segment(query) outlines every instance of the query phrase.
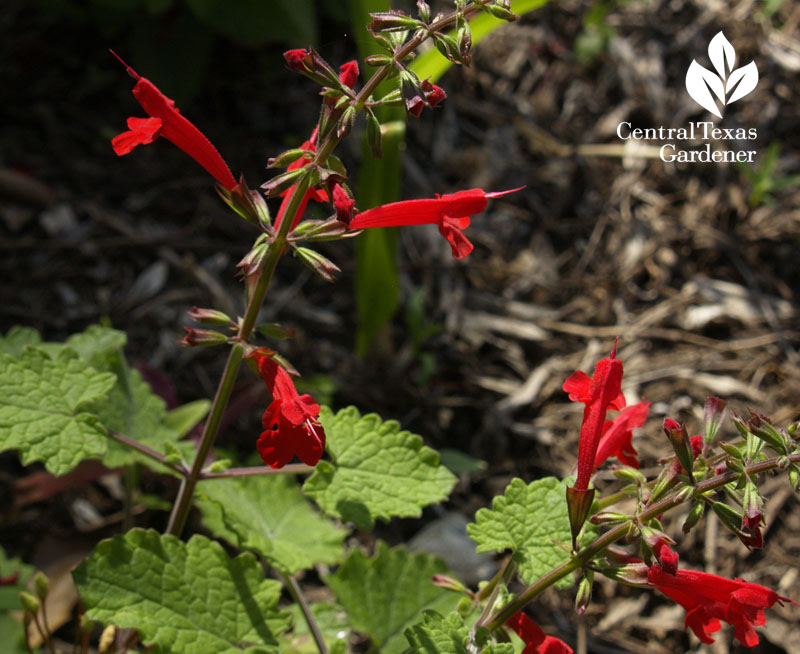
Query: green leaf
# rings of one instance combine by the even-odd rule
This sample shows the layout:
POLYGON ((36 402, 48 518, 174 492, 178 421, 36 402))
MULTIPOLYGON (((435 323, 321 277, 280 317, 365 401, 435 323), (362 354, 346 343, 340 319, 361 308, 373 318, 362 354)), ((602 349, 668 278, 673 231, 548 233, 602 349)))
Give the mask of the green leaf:
MULTIPOLYGON (((0 585, 0 611, 5 610, 20 610, 19 591, 24 590, 28 581, 34 573, 34 567, 24 563, 18 558, 8 559, 2 547, 0 547, 0 578, 10 578, 17 572, 17 578, 15 583, 11 585, 0 585)), ((0 643, 6 642, 0 639, 0 643)))
POLYGON ((0 353, 0 450, 18 449, 23 465, 42 460, 50 473, 61 475, 71 470, 84 458, 99 458, 106 450, 105 430, 96 417, 86 412, 86 407, 106 394, 114 384, 114 376, 107 373, 99 373, 89 367, 72 349, 63 349, 53 361, 41 350, 28 347, 21 352, 18 360, 0 353))
POLYGON ((207 399, 200 399, 180 406, 169 411, 163 419, 163 426, 176 432, 181 439, 185 436, 198 424, 206 417, 212 403, 207 399))
POLYGON ((113 360, 127 343, 127 337, 124 332, 99 325, 92 325, 82 332, 70 336, 64 344, 76 351, 83 360, 99 371, 107 371, 108 362, 113 360))
MULTIPOLYGON (((410 64, 409 68, 417 74, 420 79, 430 78, 431 83, 436 83, 453 64, 438 52, 436 48, 432 48, 421 54, 410 64)), ((481 40, 496 29, 508 23, 496 18, 487 13, 481 13, 470 21, 470 27, 472 35, 473 47, 481 40)), ((548 0, 512 0, 511 9, 517 16, 535 10, 546 4, 548 0)), ((454 29, 450 34, 455 37, 456 33, 454 29)))
POLYGON ((457 613, 451 613, 445 617, 435 611, 429 610, 424 613, 422 621, 405 630, 405 635, 410 647, 409 654, 473 654, 477 652, 484 654, 514 654, 514 646, 510 643, 492 643, 488 629, 481 627, 476 630, 474 644, 470 646, 470 628, 466 626, 461 616, 457 613))
POLYGON ((318 563, 332 564, 343 556, 342 544, 347 532, 337 527, 314 510, 304 498, 295 479, 288 475, 261 475, 238 478, 226 478, 203 481, 199 484, 196 502, 203 512, 203 524, 215 535, 242 549, 253 550, 266 558, 277 568, 288 575, 318 563))
POLYGON ((219 544, 197 534, 185 543, 171 535, 161 535, 151 530, 134 529, 123 535, 101 542, 90 556, 72 574, 88 618, 119 627, 139 629, 144 644, 154 647, 157 654, 226 654, 276 651, 278 634, 288 627, 291 617, 277 608, 281 587, 277 581, 263 579, 263 570, 252 554, 246 553, 231 560, 219 544))
POLYGON ((456 593, 439 588, 431 583, 431 577, 435 574, 447 573, 446 565, 439 559, 423 553, 411 554, 404 548, 390 549, 384 542, 379 542, 376 554, 369 559, 359 550, 354 550, 337 572, 326 579, 326 583, 335 592, 340 603, 344 608, 354 629, 368 635, 383 654, 398 654, 406 649, 407 644, 403 636, 404 630, 416 621, 423 610, 434 609, 447 613, 454 610, 461 596, 456 593))
POLYGON ((372 528, 376 519, 387 521, 392 517, 419 517, 423 506, 446 500, 457 479, 448 470, 439 464, 439 455, 433 450, 423 445, 421 437, 401 429, 396 421, 383 421, 375 413, 362 417, 354 406, 344 409, 335 414, 324 406, 319 417, 327 436, 327 450, 332 458, 331 462, 321 461, 303 487, 304 493, 315 501, 325 513, 365 529, 372 528))
MULTIPOLYGON (((495 497, 491 509, 480 509, 476 514, 476 521, 467 526, 468 535, 477 543, 479 553, 512 549, 521 577, 525 583, 531 583, 555 567, 569 559, 569 554, 554 542, 568 543, 571 539, 565 492, 566 483, 550 476, 527 484, 519 478, 513 479, 506 489, 504 495, 495 497)), ((554 585, 558 588, 568 588, 574 583, 571 577, 565 577, 554 585)), ((596 529, 587 523, 585 530, 587 539, 596 529)))
POLYGON ((0 353, 7 354, 17 359, 23 348, 29 345, 35 346, 41 344, 41 338, 36 330, 26 327, 15 326, 8 331, 5 337, 0 336, 0 353))

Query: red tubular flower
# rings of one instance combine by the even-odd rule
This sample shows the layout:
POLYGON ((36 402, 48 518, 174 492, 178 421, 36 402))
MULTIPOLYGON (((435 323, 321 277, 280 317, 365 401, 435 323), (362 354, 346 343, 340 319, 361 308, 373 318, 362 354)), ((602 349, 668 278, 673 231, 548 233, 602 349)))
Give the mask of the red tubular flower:
POLYGON ((522 653, 523 654, 572 654, 573 650, 565 643, 559 639, 545 634, 535 621, 520 610, 505 623, 527 644, 522 653))
POLYGON ((665 572, 671 575, 676 575, 678 570, 679 555, 672 549, 664 538, 660 538, 655 544, 653 548, 653 553, 665 572))
POLYGON ((569 394, 570 400, 582 402, 586 405, 581 428, 577 469, 577 479, 574 487, 579 490, 586 490, 595 465, 598 447, 603 431, 606 413, 609 408, 620 410, 625 408, 626 402, 621 390, 623 371, 622 362, 616 358, 616 342, 609 357, 599 361, 591 378, 580 370, 574 373, 562 384, 562 389, 569 394))
POLYGON ((495 198, 520 190, 521 187, 501 192, 486 192, 477 188, 439 196, 434 199, 421 199, 396 202, 371 209, 356 215, 350 223, 350 230, 378 227, 430 224, 438 224, 440 234, 446 238, 450 244, 453 256, 457 259, 465 258, 473 249, 473 245, 461 231, 470 225, 470 216, 485 210, 488 198, 495 198))
POLYGON ((295 455, 308 465, 313 466, 318 463, 324 451, 326 438, 324 430, 318 419, 320 407, 309 394, 298 395, 289 373, 271 358, 257 351, 251 355, 257 362, 259 369, 273 396, 273 401, 266 409, 262 421, 265 430, 257 440, 257 448, 264 463, 274 468, 281 468, 291 461, 295 455))
POLYGON ((112 51, 126 67, 128 74, 137 81, 133 89, 133 94, 150 118, 129 117, 127 121, 129 131, 122 133, 112 139, 112 145, 116 154, 120 156, 128 153, 137 146, 151 143, 160 136, 167 139, 195 160, 224 187, 230 191, 234 190, 238 185, 229 168, 216 149, 200 130, 180 114, 173 101, 164 95, 153 83, 139 75, 112 51))
POLYGON ((605 422, 603 433, 598 445, 594 462, 595 469, 608 459, 614 456, 621 462, 637 469, 640 467, 636 451, 632 444, 632 429, 640 427, 646 422, 649 412, 650 402, 640 402, 640 403, 627 407, 615 419, 605 422))
POLYGON ((765 625, 764 609, 771 608, 776 602, 781 604, 786 601, 798 604, 792 600, 780 596, 768 588, 739 579, 732 580, 706 573, 680 569, 676 575, 669 574, 658 565, 652 565, 648 575, 649 583, 679 604, 687 611, 685 626, 690 627, 703 643, 714 643, 710 635, 720 630, 720 619, 733 625, 736 638, 745 646, 752 647, 760 642, 753 626, 765 625))
POLYGON ((347 62, 340 67, 339 79, 342 84, 350 88, 354 87, 359 75, 359 68, 356 60, 351 60, 353 61, 347 62))
POLYGON ((582 402, 586 405, 581 428, 577 467, 577 478, 574 486, 566 489, 567 504, 573 544, 573 549, 577 548, 577 538, 590 510, 594 495, 594 489, 588 488, 591 475, 594 470, 598 447, 604 429, 606 412, 610 408, 621 410, 625 408, 625 399, 621 391, 623 368, 622 362, 615 358, 617 345, 616 341, 610 356, 599 361, 591 378, 580 370, 574 373, 562 384, 562 389, 569 394, 570 400, 582 402))

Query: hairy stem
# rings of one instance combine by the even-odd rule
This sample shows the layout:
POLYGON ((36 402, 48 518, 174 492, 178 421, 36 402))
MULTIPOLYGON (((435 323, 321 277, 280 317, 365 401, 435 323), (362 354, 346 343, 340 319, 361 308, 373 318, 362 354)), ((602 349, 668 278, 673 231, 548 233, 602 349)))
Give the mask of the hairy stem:
POLYGON ((308 472, 312 472, 315 468, 304 464, 289 464, 281 468, 277 469, 266 466, 255 466, 231 468, 221 472, 202 472, 199 479, 203 480, 264 475, 295 474, 300 474, 308 472))
POLYGON ((285 575, 279 572, 280 576, 293 599, 300 608, 318 649, 321 654, 328 654, 328 650, 319 627, 312 613, 304 595, 295 577, 291 575, 285 575))
MULTIPOLYGON (((504 608, 496 614, 487 626, 492 630, 499 628, 518 611, 522 609, 548 587, 589 563, 593 558, 626 534, 631 526, 627 523, 615 527, 600 536, 593 542, 570 559, 552 570, 529 586, 504 608)), ((640 522, 644 523, 653 518, 680 505, 686 501, 737 480, 743 473, 731 471, 723 473, 697 484, 692 493, 687 494, 681 489, 660 501, 647 507, 638 517, 640 522)), ((787 457, 783 456, 776 457, 745 467, 745 474, 752 475, 781 468, 781 460, 787 459, 794 463, 800 462, 800 452, 787 457)))
POLYGON ((244 349, 243 344, 251 335, 277 263, 283 253, 289 228, 309 185, 309 177, 304 175, 294 188, 285 217, 262 265, 259 271, 255 287, 249 299, 237 336, 237 342, 232 346, 207 419, 205 423, 200 443, 188 475, 183 479, 171 514, 166 533, 178 536, 182 533, 190 510, 194 491, 209 452, 217 436, 220 424, 232 392, 242 360, 244 349))

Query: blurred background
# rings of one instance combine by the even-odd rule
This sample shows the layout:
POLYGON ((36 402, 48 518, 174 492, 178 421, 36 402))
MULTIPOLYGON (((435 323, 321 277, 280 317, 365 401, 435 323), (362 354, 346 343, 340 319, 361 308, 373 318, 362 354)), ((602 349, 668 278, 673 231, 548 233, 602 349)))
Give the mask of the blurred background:
MULTIPOLYGON (((281 266, 261 318, 296 329, 296 338, 275 346, 302 372, 305 388, 337 409, 352 403, 422 435, 463 477, 447 510, 470 518, 512 479, 569 474, 576 459, 581 407, 569 402, 560 385, 576 368, 590 373, 618 336, 628 401, 651 400, 651 418, 634 441, 646 469, 668 450, 660 426, 665 416, 686 421, 691 434, 700 431, 704 398, 717 394, 738 411, 759 410, 784 426, 800 414, 800 338, 798 316, 800 209, 800 5, 787 1, 702 2, 687 0, 548 2, 476 44, 471 68, 453 67, 438 81, 449 98, 408 126, 402 151, 401 197, 408 199, 469 188, 526 190, 491 202, 466 233, 477 247, 465 261, 455 261, 434 226, 399 230, 389 293, 397 296, 396 310, 357 357, 355 345, 370 307, 356 306, 356 251, 351 241, 325 244, 322 251, 343 269, 334 287, 290 259, 281 266), (712 147, 758 151, 753 164, 663 163, 656 140, 634 149, 615 134, 620 121, 642 128, 675 127, 713 119, 723 127, 756 128, 756 141, 717 141, 712 147), (720 122, 686 94, 685 73, 693 58, 710 69, 707 44, 721 30, 736 49, 736 67, 755 61, 760 79, 754 92, 727 107, 720 122)), ((318 87, 284 68, 282 51, 311 44, 335 67, 356 57, 366 3, 304 0, 224 2, 220 0, 6 0, 0 19, 0 333, 19 323, 39 329, 46 340, 58 340, 100 321, 128 332, 128 356, 174 404, 212 395, 225 358, 220 351, 179 347, 192 305, 241 312, 242 294, 235 267, 258 234, 224 207, 204 170, 164 140, 117 158, 108 141, 142 111, 130 93, 134 83, 108 51, 110 47, 163 90, 218 148, 234 172, 255 188, 273 174, 264 169, 268 158, 307 139, 318 117, 318 87)), ((749 554, 737 540, 702 525, 680 544, 685 562, 727 576, 740 574, 795 598, 800 552, 800 515, 787 483, 766 482, 766 548, 749 554)), ((682 628, 683 611, 652 596, 601 584, 587 616, 593 652, 678 652, 693 647, 682 628)), ((74 503, 86 499, 104 516, 113 512, 113 501, 96 489, 81 484, 39 503, 19 503, 20 483, 30 474, 11 453, 0 457, 5 497, 3 547, 21 555, 36 549, 35 531, 47 523, 52 538, 75 536, 74 503)), ((220 445, 242 458, 252 453, 266 396, 261 382, 245 375, 220 445)), ((775 608, 756 652, 789 652, 800 639, 796 610, 775 608)), ((445 515, 433 508, 420 520, 399 520, 379 529, 378 536, 399 543, 445 515)), ((547 596, 552 623, 568 637, 575 631, 568 596, 547 596)), ((364 166, 360 138, 350 138, 339 151, 356 186, 364 166)), ((724 634, 709 652, 739 651, 724 634)), ((170 481, 150 480, 154 490, 172 498, 170 481)), ((317 204, 310 210, 323 219, 329 209, 317 204)), ((159 527, 163 513, 142 521, 159 527)))

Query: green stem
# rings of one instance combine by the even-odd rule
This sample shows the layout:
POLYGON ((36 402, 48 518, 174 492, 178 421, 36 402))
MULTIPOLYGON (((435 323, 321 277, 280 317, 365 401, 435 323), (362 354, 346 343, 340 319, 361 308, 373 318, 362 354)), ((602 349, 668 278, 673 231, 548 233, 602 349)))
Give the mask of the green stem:
POLYGON ((296 579, 291 575, 285 575, 279 572, 279 574, 293 599, 299 606, 320 653, 321 654, 328 654, 328 650, 321 632, 302 591, 296 579))
MULTIPOLYGON (((522 609, 548 587, 589 563, 591 559, 619 539, 625 536, 629 529, 628 523, 615 527, 601 536, 570 559, 552 570, 529 586, 502 610, 498 612, 487 626, 491 631, 499 628, 518 611, 522 609)), ((742 473, 734 472, 726 472, 699 483, 694 488, 692 493, 686 494, 683 488, 664 499, 646 508, 639 516, 640 522, 645 523, 649 520, 678 506, 689 499, 701 496, 704 493, 721 487, 738 479, 742 473)), ((781 460, 787 459, 795 463, 800 462, 800 452, 787 457, 783 456, 776 457, 745 467, 745 474, 755 474, 779 468, 781 460)))
POLYGON ((300 474, 313 471, 315 467, 304 464, 289 464, 281 468, 277 469, 266 466, 258 466, 231 468, 221 472, 203 472, 200 476, 201 480, 266 475, 291 474, 300 474))
POLYGON ((244 350, 243 343, 247 341, 251 335, 275 269, 285 247, 286 237, 294 217, 309 186, 309 176, 305 175, 293 188, 288 207, 280 228, 258 273, 257 281, 238 331, 236 343, 232 346, 227 360, 189 473, 182 481, 168 524, 166 533, 178 536, 182 533, 191 508, 193 494, 208 455, 218 434, 220 424, 232 392, 241 363, 244 350))
POLYGON ((188 472, 185 466, 173 464, 166 462, 164 455, 137 441, 119 433, 109 430, 106 434, 108 437, 130 448, 135 450, 169 468, 181 476, 185 476, 188 472))

